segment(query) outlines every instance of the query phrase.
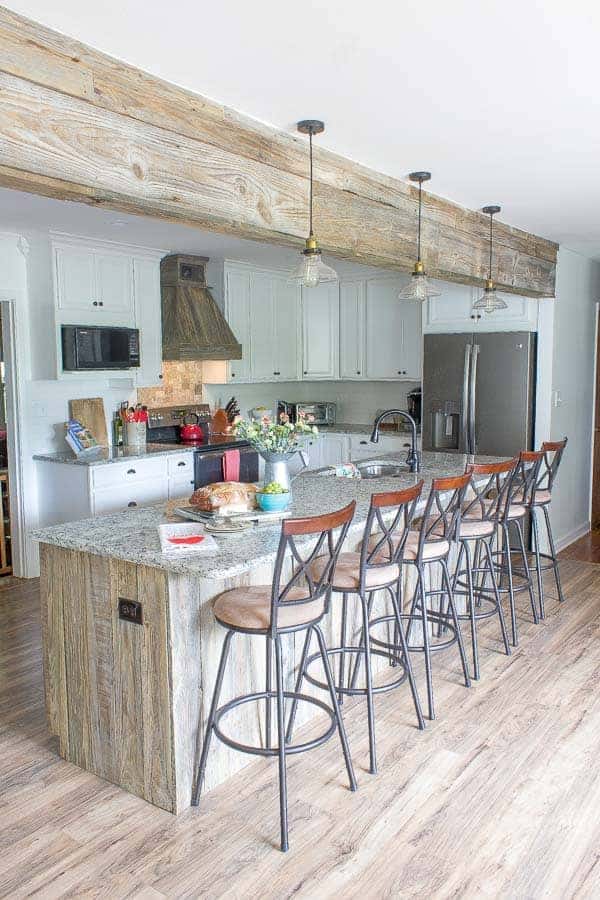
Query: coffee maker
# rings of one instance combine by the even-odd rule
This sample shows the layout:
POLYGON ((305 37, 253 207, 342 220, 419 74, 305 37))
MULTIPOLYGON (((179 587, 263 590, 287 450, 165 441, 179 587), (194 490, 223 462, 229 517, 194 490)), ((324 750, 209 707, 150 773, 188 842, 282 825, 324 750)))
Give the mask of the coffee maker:
POLYGON ((419 429, 421 425, 421 404, 422 394, 421 387, 417 387, 410 391, 407 396, 407 410, 414 420, 419 429))

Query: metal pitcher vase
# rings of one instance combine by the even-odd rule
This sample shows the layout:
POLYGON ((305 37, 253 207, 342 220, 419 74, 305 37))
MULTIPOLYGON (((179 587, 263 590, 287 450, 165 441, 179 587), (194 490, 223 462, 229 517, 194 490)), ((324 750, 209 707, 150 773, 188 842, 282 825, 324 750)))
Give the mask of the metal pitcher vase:
POLYGON ((299 472, 292 477, 289 471, 289 462, 298 452, 301 456, 303 463, 302 471, 308 466, 308 459, 304 450, 296 450, 291 452, 277 453, 265 451, 260 451, 260 456, 265 460, 264 485, 268 484, 272 482, 277 482, 285 490, 291 492, 291 488, 292 482, 299 472))

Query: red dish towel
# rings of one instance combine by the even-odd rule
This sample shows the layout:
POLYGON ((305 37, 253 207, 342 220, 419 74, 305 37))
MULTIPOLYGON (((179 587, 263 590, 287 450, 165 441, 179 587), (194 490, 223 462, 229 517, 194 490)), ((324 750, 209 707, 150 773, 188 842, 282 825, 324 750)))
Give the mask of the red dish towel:
POLYGON ((240 451, 237 449, 232 449, 224 451, 222 464, 223 476, 223 480, 227 482, 232 481, 236 482, 239 481, 240 475, 240 451))

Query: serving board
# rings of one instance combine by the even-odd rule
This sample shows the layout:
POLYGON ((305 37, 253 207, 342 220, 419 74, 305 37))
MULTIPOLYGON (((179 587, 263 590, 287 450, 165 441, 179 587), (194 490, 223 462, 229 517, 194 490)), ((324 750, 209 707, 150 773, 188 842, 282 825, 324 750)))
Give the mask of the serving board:
POLYGON ((236 513, 231 513, 223 516, 213 511, 209 512, 200 510, 191 506, 173 508, 173 513, 182 517, 193 521, 206 522, 223 520, 227 520, 235 522, 247 522, 259 525, 265 525, 272 524, 290 516, 289 510, 281 511, 264 511, 259 509, 236 513))
POLYGON ((102 398, 87 398, 85 399, 74 399, 69 401, 69 408, 71 418, 77 419, 81 424, 88 428, 100 446, 108 447, 108 437, 104 402, 102 398))

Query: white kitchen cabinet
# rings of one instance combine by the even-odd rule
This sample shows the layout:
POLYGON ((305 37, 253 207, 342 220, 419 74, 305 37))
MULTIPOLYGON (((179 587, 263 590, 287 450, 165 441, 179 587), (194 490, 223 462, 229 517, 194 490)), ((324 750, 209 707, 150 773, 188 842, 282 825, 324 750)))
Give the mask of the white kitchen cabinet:
POLYGON ((366 284, 364 279, 354 281, 341 281, 340 286, 340 378, 347 380, 364 380, 366 376, 364 370, 365 342, 366 284))
POLYGON ((121 485, 118 489, 108 488, 94 491, 92 495, 91 511, 94 516, 120 512, 157 503, 166 499, 166 483, 155 480, 137 481, 131 485, 121 485))
POLYGON ((135 318, 136 326, 140 332, 140 366, 136 372, 136 386, 141 387, 150 387, 159 385, 162 378, 162 340, 161 319, 160 264, 158 258, 151 259, 133 257, 135 318))
POLYGON ((502 298, 507 304, 507 308, 488 314, 473 309, 473 304, 482 294, 482 288, 438 282, 438 286, 442 291, 441 296, 429 299, 423 306, 423 328, 426 333, 446 333, 476 331, 488 332, 503 331, 536 330, 538 318, 538 300, 502 293, 502 298))
POLYGON ((302 287, 302 378, 308 380, 332 380, 339 377, 339 283, 334 282, 321 284, 311 288, 302 287))
POLYGON ((376 278, 366 280, 366 339, 365 366, 366 378, 373 380, 404 380, 411 379, 420 380, 422 352, 421 309, 419 302, 398 300, 399 283, 397 279, 376 278))
POLYGON ((350 440, 348 435, 339 433, 322 433, 321 438, 321 457, 323 466, 331 466, 341 464, 350 461, 350 440))
POLYGON ((133 324, 134 310, 132 257, 127 254, 97 251, 83 246, 54 245, 54 254, 56 297, 56 304, 59 310, 85 312, 89 323, 114 322, 114 317, 119 316, 119 324, 127 325, 133 324))
POLYGON ((242 358, 238 360, 232 360, 227 362, 227 377, 229 382, 245 383, 250 381, 251 370, 250 349, 250 273, 246 271, 239 271, 233 270, 225 272, 225 316, 237 340, 242 345, 242 358))

